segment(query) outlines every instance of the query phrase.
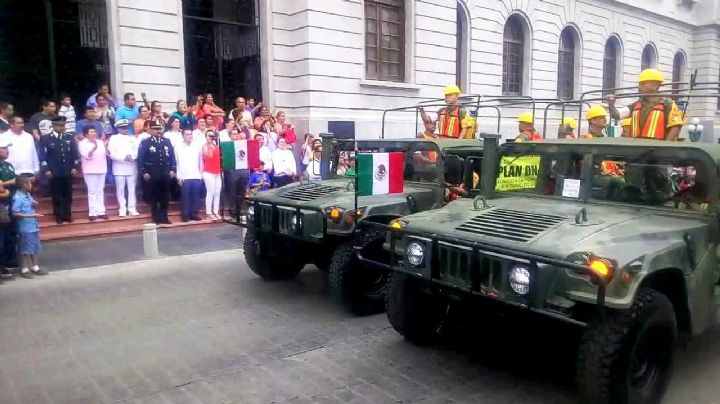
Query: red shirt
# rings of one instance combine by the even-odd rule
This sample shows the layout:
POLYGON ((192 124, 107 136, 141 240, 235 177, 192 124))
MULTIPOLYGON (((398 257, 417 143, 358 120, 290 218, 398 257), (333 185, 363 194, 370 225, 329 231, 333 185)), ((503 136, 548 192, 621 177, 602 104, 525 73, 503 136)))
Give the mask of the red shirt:
POLYGON ((204 166, 203 171, 207 173, 216 174, 221 174, 221 168, 220 155, 218 147, 214 146, 211 148, 209 148, 210 156, 208 156, 203 152, 203 164, 204 166))

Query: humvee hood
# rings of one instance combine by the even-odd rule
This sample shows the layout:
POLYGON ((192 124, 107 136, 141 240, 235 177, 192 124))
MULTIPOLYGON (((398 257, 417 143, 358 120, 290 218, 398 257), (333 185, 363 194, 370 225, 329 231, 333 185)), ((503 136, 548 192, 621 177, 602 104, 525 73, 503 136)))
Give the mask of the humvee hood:
MULTIPOLYGON (((303 206, 321 208, 332 207, 336 206, 345 209, 353 209, 355 201, 355 194, 353 190, 353 178, 335 179, 310 182, 300 182, 288 185, 281 188, 273 189, 256 194, 252 199, 262 202, 271 202, 283 206, 303 206)), ((416 195, 425 192, 432 192, 431 187, 424 187, 405 183, 404 194, 388 194, 358 197, 358 207, 389 204, 405 203, 407 194, 416 195)))
POLYGON ((408 231, 426 232, 469 241, 485 242, 524 250, 563 259, 573 252, 587 251, 623 261, 644 252, 659 251, 682 241, 684 233, 688 233, 695 237, 706 237, 704 229, 707 225, 701 217, 696 218, 671 215, 638 207, 630 207, 586 204, 539 198, 499 198, 488 201, 489 209, 474 209, 472 199, 457 200, 443 209, 425 212, 406 217, 408 231), (576 216, 584 206, 587 220, 576 224, 576 216))

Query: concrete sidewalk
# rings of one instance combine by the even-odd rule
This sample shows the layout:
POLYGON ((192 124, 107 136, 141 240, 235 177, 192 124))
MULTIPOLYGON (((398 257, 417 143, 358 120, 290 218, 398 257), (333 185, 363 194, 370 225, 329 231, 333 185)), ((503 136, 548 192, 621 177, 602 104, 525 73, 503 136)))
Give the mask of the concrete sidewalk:
MULTIPOLYGON (((143 252, 143 234, 139 233, 130 235, 69 241, 47 242, 43 244, 43 249, 40 256, 40 264, 45 270, 52 271, 91 267, 142 260, 146 258, 143 252)), ((159 229, 158 234, 158 243, 161 256, 175 256, 236 249, 242 247, 242 228, 230 225, 220 225, 212 228, 189 229, 185 228, 171 229, 159 229)))

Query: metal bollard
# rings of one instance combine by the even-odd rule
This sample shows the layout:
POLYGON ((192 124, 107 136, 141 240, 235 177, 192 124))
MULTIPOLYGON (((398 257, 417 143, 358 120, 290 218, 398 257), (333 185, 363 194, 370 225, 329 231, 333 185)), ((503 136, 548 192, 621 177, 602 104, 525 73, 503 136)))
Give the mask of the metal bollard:
POLYGON ((157 233, 157 225, 154 223, 148 223, 143 225, 143 237, 144 255, 149 258, 156 257, 159 255, 157 233))

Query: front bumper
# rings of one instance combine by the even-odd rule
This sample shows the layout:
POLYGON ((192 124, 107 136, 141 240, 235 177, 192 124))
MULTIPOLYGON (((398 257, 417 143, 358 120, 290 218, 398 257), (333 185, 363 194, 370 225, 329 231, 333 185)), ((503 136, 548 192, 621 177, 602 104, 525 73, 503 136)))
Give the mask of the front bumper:
POLYGON ((574 318, 567 309, 576 303, 564 297, 555 296, 552 290, 561 288, 566 270, 581 275, 588 275, 597 289, 596 309, 602 316, 605 306, 606 281, 598 277, 588 266, 517 249, 480 242, 472 242, 451 237, 392 230, 387 226, 372 224, 376 227, 385 227, 388 231, 388 241, 391 254, 390 262, 384 263, 376 262, 363 257, 360 251, 356 252, 359 260, 429 281, 433 284, 449 290, 471 295, 478 296, 579 325, 586 325, 586 322, 574 318), (509 281, 510 270, 518 265, 530 272, 529 293, 520 296, 512 290, 509 281), (414 241, 424 246, 424 260, 419 266, 410 265, 403 250, 398 250, 398 241, 401 237, 403 247, 414 241))

